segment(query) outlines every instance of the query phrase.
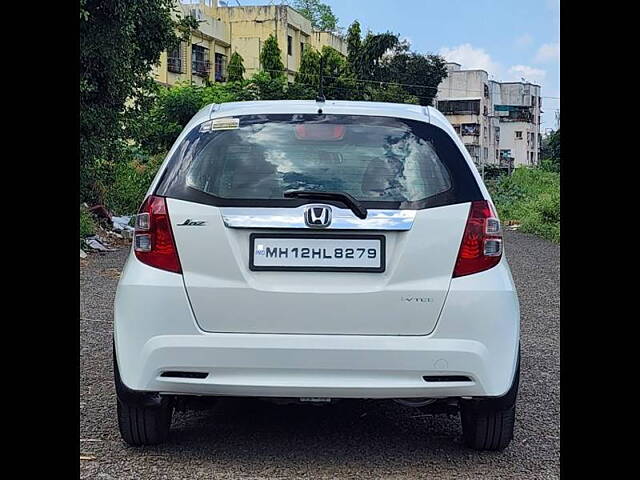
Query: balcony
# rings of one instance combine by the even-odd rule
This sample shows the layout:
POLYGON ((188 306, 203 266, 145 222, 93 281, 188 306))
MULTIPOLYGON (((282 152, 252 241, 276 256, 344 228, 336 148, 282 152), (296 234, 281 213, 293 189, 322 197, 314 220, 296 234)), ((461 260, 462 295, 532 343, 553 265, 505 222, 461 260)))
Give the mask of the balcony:
POLYGON ((535 118, 531 106, 496 105, 494 108, 496 116, 500 117, 500 121, 525 122, 533 122, 535 118))
POLYGON ((480 115, 480 100, 441 100, 437 102, 437 109, 445 115, 480 115))

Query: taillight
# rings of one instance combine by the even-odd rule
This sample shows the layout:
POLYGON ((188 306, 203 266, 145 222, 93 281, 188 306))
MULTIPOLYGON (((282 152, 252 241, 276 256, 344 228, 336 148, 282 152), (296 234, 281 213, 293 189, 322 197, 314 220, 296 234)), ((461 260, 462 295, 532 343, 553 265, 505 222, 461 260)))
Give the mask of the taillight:
POLYGON ((491 268, 499 263, 502 253, 502 234, 500 222, 487 200, 472 202, 454 271, 453 277, 458 277, 480 272, 491 268))
POLYGON ((180 262, 172 232, 165 197, 150 196, 145 199, 135 220, 134 251, 137 258, 142 262, 153 267, 176 273, 182 273, 180 262))

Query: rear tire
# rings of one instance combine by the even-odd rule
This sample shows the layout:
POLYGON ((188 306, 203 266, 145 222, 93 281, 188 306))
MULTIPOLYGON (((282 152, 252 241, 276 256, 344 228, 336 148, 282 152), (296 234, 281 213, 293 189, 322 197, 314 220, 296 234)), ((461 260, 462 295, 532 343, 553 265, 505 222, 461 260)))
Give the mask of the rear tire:
POLYGON ((166 440, 169 432, 174 408, 174 402, 172 397, 164 397, 154 394, 151 398, 147 398, 143 395, 135 394, 126 387, 121 379, 117 362, 114 342, 113 349, 113 358, 114 378, 117 400, 117 415, 120 434, 124 441, 131 446, 156 445, 166 440))
POLYGON ((169 398, 163 398, 159 406, 144 406, 126 403, 119 399, 117 403, 117 411, 119 430, 124 441, 128 444, 134 446, 151 445, 155 445, 163 442, 167 439, 170 428, 173 408, 169 398))
POLYGON ((513 438, 516 400, 519 383, 520 362, 518 357, 518 362, 512 386, 503 397, 495 398, 466 400, 462 401, 460 411, 464 442, 467 446, 476 450, 499 451, 507 447, 513 438))

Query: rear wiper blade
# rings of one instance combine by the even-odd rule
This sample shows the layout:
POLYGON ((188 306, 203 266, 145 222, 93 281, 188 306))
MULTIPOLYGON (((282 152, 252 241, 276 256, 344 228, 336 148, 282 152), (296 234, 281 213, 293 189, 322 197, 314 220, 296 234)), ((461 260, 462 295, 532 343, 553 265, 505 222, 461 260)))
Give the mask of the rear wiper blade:
POLYGON ((367 219, 367 210, 361 203, 348 193, 338 192, 330 192, 310 190, 293 190, 291 191, 285 191, 283 195, 286 198, 302 198, 318 200, 330 200, 339 201, 351 209, 356 216, 362 219, 367 219))

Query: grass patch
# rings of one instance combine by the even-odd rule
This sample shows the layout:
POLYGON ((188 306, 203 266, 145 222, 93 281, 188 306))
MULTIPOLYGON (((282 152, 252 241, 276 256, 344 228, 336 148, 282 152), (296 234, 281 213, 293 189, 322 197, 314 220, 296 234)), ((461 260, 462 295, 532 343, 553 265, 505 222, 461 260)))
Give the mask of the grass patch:
POLYGON ((560 243, 560 173, 525 167, 518 167, 511 176, 503 176, 494 181, 487 182, 487 186, 496 205, 500 217, 503 222, 514 221, 521 224, 520 231, 536 234, 554 242, 560 243))

